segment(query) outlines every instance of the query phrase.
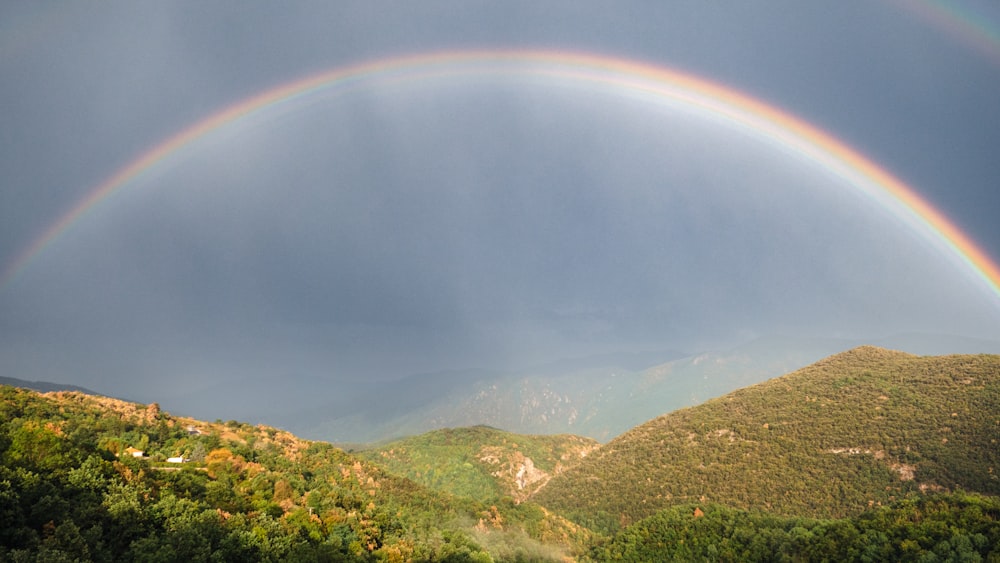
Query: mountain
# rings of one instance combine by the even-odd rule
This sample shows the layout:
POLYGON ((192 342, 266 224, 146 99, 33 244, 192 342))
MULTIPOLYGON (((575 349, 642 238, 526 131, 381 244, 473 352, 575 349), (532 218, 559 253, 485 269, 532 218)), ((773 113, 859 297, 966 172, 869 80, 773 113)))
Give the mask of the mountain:
POLYGON ((654 419, 619 436, 569 470, 553 477, 531 500, 598 530, 614 530, 677 504, 714 502, 745 509, 763 509, 778 515, 837 517, 855 515, 866 509, 925 492, 964 490, 1000 495, 1000 418, 1000 355, 922 357, 871 347, 862 347, 836 355, 792 373, 654 419))
POLYGON ((567 470, 600 446, 595 440, 571 435, 537 436, 515 434, 484 426, 467 428, 444 429, 391 442, 369 450, 358 452, 359 456, 383 468, 389 473, 406 477, 424 486, 451 494, 485 500, 495 500, 507 496, 520 503, 545 486, 551 477, 567 470))
POLYGON ((562 560, 588 540, 589 532, 533 504, 501 499, 489 504, 433 491, 325 443, 305 441, 279 429, 236 422, 212 423, 171 415, 157 407, 72 392, 39 393, 0 385, 0 560, 5 561, 443 561, 562 560))
MULTIPOLYGON (((678 408, 697 405, 705 400, 791 372, 835 353, 859 346, 859 341, 830 338, 767 336, 730 349, 684 355, 669 350, 638 354, 610 354, 568 359, 516 372, 469 370, 411 376, 397 381, 381 383, 346 408, 340 405, 323 405, 287 420, 285 427, 309 437, 343 443, 376 442, 438 429, 485 425, 523 434, 571 434, 585 436, 604 442, 641 423, 678 408)), ((961 353, 991 351, 1000 354, 1000 343, 945 335, 903 334, 876 341, 917 354, 961 353)))
POLYGON ((267 426, 236 422, 208 422, 168 414, 155 403, 146 405, 74 392, 42 393, 0 385, 0 561, 169 561, 192 560, 314 561, 377 561, 838 560, 998 560, 1000 553, 1000 486, 995 469, 1000 458, 1000 355, 922 357, 868 346, 830 356, 805 368, 651 420, 605 444, 575 436, 526 436, 483 426, 435 431, 354 453, 267 426))
POLYGON ((8 377, 0 377, 0 385, 4 385, 43 392, 60 391, 74 391, 92 395, 99 395, 99 393, 85 388, 72 385, 48 382, 44 381, 29 381, 8 377))

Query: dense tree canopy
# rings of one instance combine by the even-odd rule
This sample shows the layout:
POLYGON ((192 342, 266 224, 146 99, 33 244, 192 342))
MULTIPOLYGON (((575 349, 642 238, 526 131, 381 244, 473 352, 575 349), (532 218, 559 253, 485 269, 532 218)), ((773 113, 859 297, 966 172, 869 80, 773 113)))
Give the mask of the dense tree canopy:
POLYGON ((594 547, 587 557, 593 560, 653 561, 657 560, 753 562, 758 561, 818 561, 841 562, 909 561, 920 562, 947 561, 1000 561, 1000 502, 997 498, 965 494, 950 494, 926 498, 909 499, 850 518, 828 520, 776 516, 761 512, 744 511, 717 505, 679 505, 660 512, 627 528, 606 544, 594 547))
POLYGON ((25 561, 348 561, 362 560, 491 561, 494 554, 512 558, 558 558, 563 548, 544 546, 530 536, 561 530, 559 521, 536 509, 509 503, 494 506, 431 491, 403 478, 394 477, 328 444, 307 442, 276 429, 236 423, 207 423, 172 417, 153 405, 149 407, 73 393, 40 394, 0 386, 0 551, 0 560, 25 561), (143 446, 143 457, 133 457, 136 446, 143 446), (187 463, 168 463, 166 458, 183 458, 187 463))

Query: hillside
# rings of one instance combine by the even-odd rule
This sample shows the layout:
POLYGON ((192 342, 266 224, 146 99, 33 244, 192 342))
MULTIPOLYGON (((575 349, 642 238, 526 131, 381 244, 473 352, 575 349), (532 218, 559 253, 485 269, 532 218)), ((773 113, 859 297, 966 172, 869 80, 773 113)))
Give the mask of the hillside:
POLYGON ((403 476, 430 488, 459 496, 495 501, 506 496, 520 503, 542 488, 553 476, 573 466, 600 445, 594 440, 571 435, 541 436, 519 435, 488 427, 476 427, 440 430, 392 442, 357 454, 391 473, 403 476))
POLYGON ((855 515, 866 509, 924 492, 961 490, 1000 495, 1000 446, 1000 355, 922 357, 870 347, 862 347, 830 357, 796 372, 728 394, 695 407, 672 412, 635 428, 597 450, 573 468, 555 477, 532 499, 594 529, 614 530, 676 504, 714 502, 738 508, 764 509, 778 515, 828 517, 855 515))
POLYGON ((201 561, 205 560, 304 561, 447 560, 451 561, 530 560, 559 560, 586 540, 588 532, 529 503, 516 505, 511 501, 485 504, 432 491, 324 443, 306 441, 278 429, 230 421, 211 423, 169 415, 155 404, 143 405, 71 392, 39 393, 0 385, 0 560, 103 561, 201 561))

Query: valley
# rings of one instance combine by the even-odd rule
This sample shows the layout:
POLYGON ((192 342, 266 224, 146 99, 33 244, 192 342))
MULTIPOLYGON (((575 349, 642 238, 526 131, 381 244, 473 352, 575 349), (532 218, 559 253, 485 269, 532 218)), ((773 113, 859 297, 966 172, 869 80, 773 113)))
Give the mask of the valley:
MULTIPOLYGON (((833 355, 798 370, 690 406, 669 410, 605 442, 572 434, 523 434, 483 425, 443 428, 391 441, 343 449, 265 425, 174 416, 159 407, 71 391, 38 392, 1 386, 0 557, 5 560, 155 561, 251 559, 261 561, 578 561, 681 559, 752 561, 782 557, 805 560, 991 560, 1000 556, 1000 447, 1000 355, 919 356, 865 345, 833 355)), ((684 364, 674 364, 659 376, 682 373, 684 364)))

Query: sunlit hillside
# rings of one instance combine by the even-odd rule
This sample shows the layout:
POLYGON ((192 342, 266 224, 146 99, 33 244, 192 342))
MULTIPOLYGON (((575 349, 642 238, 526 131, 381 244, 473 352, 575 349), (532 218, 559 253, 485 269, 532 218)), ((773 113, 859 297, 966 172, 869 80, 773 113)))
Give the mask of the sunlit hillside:
POLYGON ((755 385, 691 408, 676 411, 634 428, 587 457, 576 467, 552 479, 533 499, 572 517, 576 522, 605 530, 616 529, 671 506, 688 503, 719 503, 735 507, 762 509, 784 515, 828 517, 852 515, 900 499, 924 493, 961 490, 1000 495, 1000 355, 922 357, 870 347, 861 347, 832 357, 785 376, 755 385))
POLYGON ((278 429, 230 421, 210 423, 172 416, 156 407, 75 393, 39 393, 2 386, 0 398, 0 561, 428 561, 557 560, 588 536, 586 531, 535 506, 499 502, 487 504, 432 491, 407 479, 393 476, 369 463, 325 443, 305 441, 278 429))
POLYGON ((546 485, 552 477, 574 466, 600 445, 594 440, 572 435, 538 436, 515 434, 484 426, 466 428, 445 429, 395 441, 358 454, 391 473, 402 475, 428 487, 453 494, 486 500, 509 497, 518 502, 523 501, 546 485))

